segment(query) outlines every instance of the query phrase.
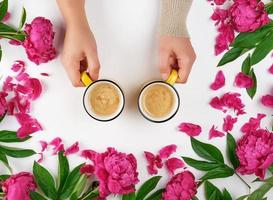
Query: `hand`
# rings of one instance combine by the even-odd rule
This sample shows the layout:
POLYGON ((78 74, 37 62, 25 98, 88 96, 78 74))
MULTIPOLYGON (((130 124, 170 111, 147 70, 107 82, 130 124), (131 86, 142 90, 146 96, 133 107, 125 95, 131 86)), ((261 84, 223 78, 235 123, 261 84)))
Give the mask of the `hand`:
POLYGON ((78 25, 74 26, 74 25, 69 26, 68 24, 67 28, 64 43, 64 48, 62 54, 62 62, 73 85, 73 86, 78 87, 84 86, 80 79, 82 70, 88 70, 89 75, 91 76, 92 80, 97 80, 98 78, 100 66, 97 51, 96 43, 93 35, 88 25, 84 26, 78 25))
POLYGON ((178 70, 178 73, 179 77, 177 81, 177 83, 186 83, 188 79, 191 69, 196 58, 196 56, 194 50, 192 46, 189 38, 181 37, 165 36, 161 36, 160 38, 159 51, 159 67, 163 80, 166 80, 169 76, 171 72, 172 68, 178 70))

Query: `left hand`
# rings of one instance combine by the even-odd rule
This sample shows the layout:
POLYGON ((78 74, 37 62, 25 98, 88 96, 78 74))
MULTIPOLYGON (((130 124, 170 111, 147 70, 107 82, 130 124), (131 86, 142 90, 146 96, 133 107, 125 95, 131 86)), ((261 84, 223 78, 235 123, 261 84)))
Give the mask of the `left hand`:
POLYGON ((188 79, 190 73, 194 62, 196 58, 196 55, 192 46, 189 38, 183 37, 166 36, 162 36, 160 37, 159 46, 159 64, 158 64, 161 75, 163 80, 165 80, 168 78, 170 74, 172 69, 174 69, 178 70, 178 73, 179 77, 177 81, 177 83, 186 83, 188 79))

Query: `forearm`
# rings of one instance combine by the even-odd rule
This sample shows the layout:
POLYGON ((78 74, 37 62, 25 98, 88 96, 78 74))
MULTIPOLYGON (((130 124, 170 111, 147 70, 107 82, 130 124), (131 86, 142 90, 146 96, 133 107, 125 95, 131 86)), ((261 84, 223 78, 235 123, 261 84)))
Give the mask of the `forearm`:
POLYGON ((58 5, 61 12, 67 25, 68 26, 73 25, 84 25, 84 26, 88 25, 88 23, 85 11, 85 0, 57 0, 58 5))
POLYGON ((159 29, 160 35, 164 35, 182 37, 189 37, 188 31, 187 28, 187 18, 192 2, 192 0, 161 0, 161 13, 159 29))

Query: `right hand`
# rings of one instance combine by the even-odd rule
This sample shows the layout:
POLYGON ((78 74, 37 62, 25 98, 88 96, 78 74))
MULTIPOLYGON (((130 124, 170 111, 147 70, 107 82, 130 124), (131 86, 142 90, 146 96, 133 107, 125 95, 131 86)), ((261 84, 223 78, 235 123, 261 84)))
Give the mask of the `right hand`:
POLYGON ((78 87, 82 87, 84 86, 81 80, 81 72, 86 69, 93 80, 97 80, 99 75, 100 65, 97 53, 97 48, 95 39, 88 25, 83 25, 79 23, 79 24, 68 25, 66 31, 63 50, 62 55, 62 62, 70 79, 73 86, 78 87))

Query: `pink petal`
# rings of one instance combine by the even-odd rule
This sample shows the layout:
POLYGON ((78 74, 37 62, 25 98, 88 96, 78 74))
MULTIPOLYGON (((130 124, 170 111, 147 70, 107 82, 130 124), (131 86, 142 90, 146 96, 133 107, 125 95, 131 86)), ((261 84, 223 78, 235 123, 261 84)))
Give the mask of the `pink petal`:
POLYGON ((264 114, 257 114, 257 117, 255 118, 251 117, 248 122, 244 124, 241 128, 241 132, 246 133, 251 132, 249 131, 257 130, 260 126, 261 120, 265 117, 267 116, 264 114))
POLYGON ((193 137, 196 136, 200 135, 201 131, 202 133, 202 128, 198 125, 191 123, 184 123, 186 122, 182 123, 179 126, 179 131, 186 133, 188 135, 193 137))
POLYGON ((59 137, 54 138, 53 140, 49 142, 49 145, 54 146, 52 147, 56 148, 62 143, 62 139, 59 137))
POLYGON ((266 95, 261 98, 261 103, 265 106, 271 108, 273 108, 273 95, 266 95))
POLYGON ((273 74, 273 64, 268 70, 269 73, 273 74))
POLYGON ((210 88, 213 90, 217 90, 221 88, 225 85, 225 78, 224 74, 222 70, 220 70, 216 75, 214 82, 210 85, 210 88))
POLYGON ((145 151, 144 154, 146 159, 148 163, 147 168, 148 172, 150 175, 154 175, 158 173, 157 167, 158 168, 162 168, 163 166, 163 164, 161 158, 157 155, 156 157, 153 153, 145 151))
POLYGON ((268 155, 266 159, 262 165, 258 167, 261 169, 267 170, 273 163, 273 155, 271 154, 269 155, 268 155))
POLYGON ((92 150, 88 150, 90 149, 87 150, 83 150, 81 153, 81 157, 85 158, 86 159, 90 159, 88 160, 94 161, 98 153, 92 150))
POLYGON ((76 142, 73 144, 65 150, 64 155, 67 156, 78 152, 79 150, 79 142, 76 142))
POLYGON ((171 158, 166 161, 166 165, 167 169, 172 176, 173 176, 176 170, 184 167, 184 163, 181 159, 175 158, 171 158))
POLYGON ((213 125, 209 132, 209 139, 211 139, 217 137, 223 137, 225 134, 222 132, 215 129, 217 128, 213 125))
POLYGON ((223 130, 226 132, 228 132, 232 130, 234 125, 237 121, 237 118, 232 118, 231 115, 227 115, 224 119, 223 130))
POLYGON ((34 100, 38 98, 41 94, 42 90, 42 86, 40 82, 37 78, 31 78, 27 80, 25 86, 31 88, 32 90, 31 99, 34 100))
POLYGON ((10 18, 11 15, 10 12, 7 12, 3 19, 2 18, 2 22, 7 22, 10 18))
POLYGON ((43 140, 39 141, 41 146, 41 152, 43 152, 47 149, 48 143, 45 141, 41 141, 43 140))
POLYGON ((175 152, 176 152, 177 146, 173 144, 171 145, 166 146, 161 149, 160 148, 159 155, 161 159, 165 159, 163 158, 169 158, 169 156, 175 152))
POLYGON ((87 175, 89 177, 93 175, 95 170, 94 166, 89 164, 87 164, 83 166, 80 168, 80 173, 83 174, 87 175))
POLYGON ((9 40, 9 44, 16 46, 19 46, 23 44, 21 41, 15 40, 9 40))
POLYGON ((241 72, 240 73, 239 72, 235 78, 235 82, 234 82, 237 87, 242 88, 246 88, 248 89, 253 87, 254 83, 253 79, 249 76, 241 72))
POLYGON ((47 76, 48 78, 49 74, 47 73, 39 73, 43 76, 47 76))
POLYGON ((44 160, 44 156, 43 153, 37 153, 41 156, 40 157, 37 162, 40 163, 44 160))
POLYGON ((13 78, 9 76, 8 75, 3 84, 3 85, 2 89, 4 93, 5 92, 12 91, 15 84, 12 83, 13 78))
POLYGON ((57 146, 55 146, 57 147, 53 149, 53 151, 52 155, 56 155, 57 154, 61 151, 64 151, 64 146, 65 145, 61 144, 57 146))
POLYGON ((37 120, 33 118, 29 115, 24 113, 18 113, 14 115, 21 126, 17 131, 17 136, 20 138, 24 138, 38 131, 42 130, 42 128, 40 124, 37 120))

